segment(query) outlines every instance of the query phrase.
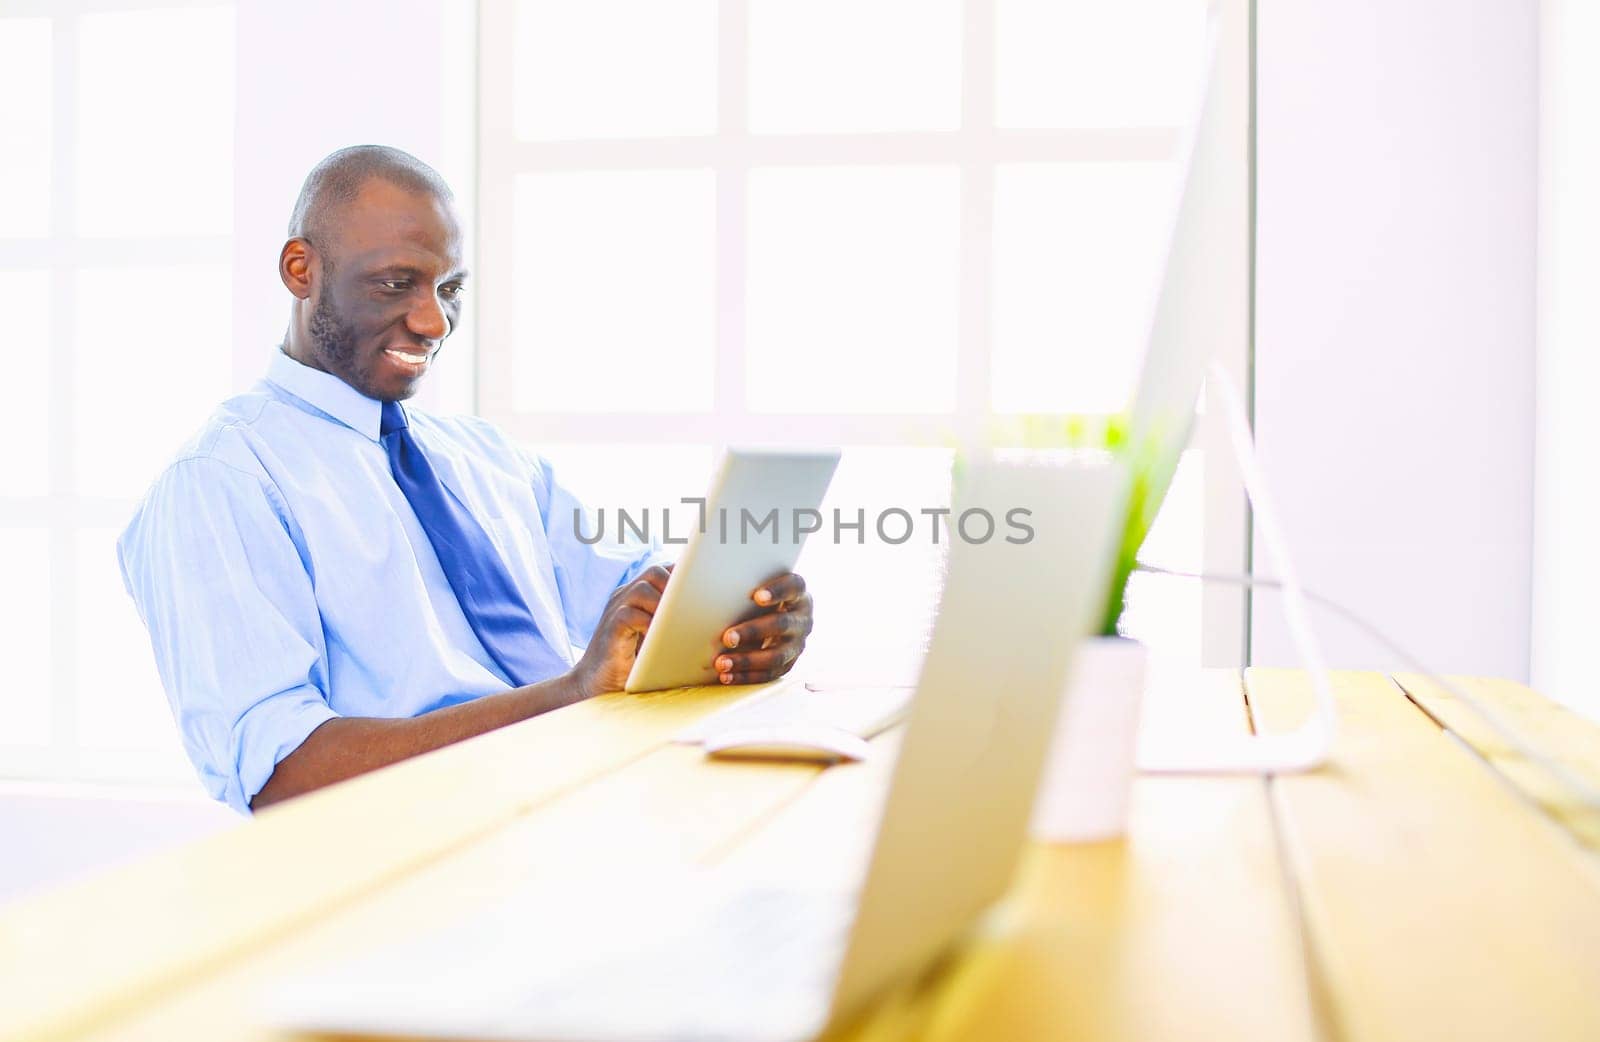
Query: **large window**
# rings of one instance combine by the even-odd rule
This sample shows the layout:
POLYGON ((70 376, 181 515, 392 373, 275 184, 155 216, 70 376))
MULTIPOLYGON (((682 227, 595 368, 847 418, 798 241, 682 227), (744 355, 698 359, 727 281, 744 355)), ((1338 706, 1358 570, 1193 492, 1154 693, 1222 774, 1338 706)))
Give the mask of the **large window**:
POLYGON ((233 387, 231 352, 234 14, 229 3, 166 4, 156 10, 128 4, 18 1, 0 16, 0 111, 0 310, 9 320, 7 398, 0 417, 0 662, 0 774, 42 777, 180 779, 190 778, 138 615, 120 584, 113 543, 139 495, 171 453, 233 387))
MULTIPOLYGON (((552 458, 561 474, 600 506, 671 502, 704 488, 716 443, 842 444, 847 452, 829 504, 869 518, 866 544, 813 540, 802 564, 820 598, 812 673, 903 677, 917 658, 939 554, 925 531, 903 546, 875 539, 869 521, 883 506, 934 507, 948 502, 950 444, 998 414, 1033 412, 1115 413, 1125 402, 1141 354, 1182 136, 1206 46, 1203 0, 817 0, 601 0, 484 0, 480 30, 479 410, 552 458)), ((1242 528, 1242 519, 1208 494, 1205 452, 1189 454, 1150 552, 1170 564, 1200 566, 1208 524, 1242 528)), ((1163 580, 1138 591, 1132 625, 1191 663, 1201 659, 1201 592, 1163 580)))

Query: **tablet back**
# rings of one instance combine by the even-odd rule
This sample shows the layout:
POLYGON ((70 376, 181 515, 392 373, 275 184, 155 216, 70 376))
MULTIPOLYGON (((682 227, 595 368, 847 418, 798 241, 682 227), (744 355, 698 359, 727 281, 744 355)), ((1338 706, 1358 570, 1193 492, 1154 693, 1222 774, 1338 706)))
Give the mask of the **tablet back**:
POLYGON ((728 449, 707 498, 702 518, 671 578, 625 685, 629 692, 718 683, 712 663, 721 648, 720 635, 730 625, 761 612, 750 595, 762 583, 793 570, 808 533, 827 528, 818 510, 839 460, 839 451, 728 449))

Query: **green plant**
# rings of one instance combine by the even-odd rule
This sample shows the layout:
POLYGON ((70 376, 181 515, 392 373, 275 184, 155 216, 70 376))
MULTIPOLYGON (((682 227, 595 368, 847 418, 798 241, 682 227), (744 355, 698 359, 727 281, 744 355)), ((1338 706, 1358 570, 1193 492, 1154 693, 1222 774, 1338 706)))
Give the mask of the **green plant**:
POLYGON ((1043 450, 1091 451, 1106 454, 1124 464, 1129 474, 1129 489, 1119 543, 1096 633, 1103 636, 1120 636, 1120 623, 1126 607, 1127 584, 1138 564, 1138 556, 1170 486, 1183 444, 1157 429, 1134 440, 1127 415, 1085 417, 1080 415, 1034 414, 996 420, 988 440, 991 446, 1043 450))

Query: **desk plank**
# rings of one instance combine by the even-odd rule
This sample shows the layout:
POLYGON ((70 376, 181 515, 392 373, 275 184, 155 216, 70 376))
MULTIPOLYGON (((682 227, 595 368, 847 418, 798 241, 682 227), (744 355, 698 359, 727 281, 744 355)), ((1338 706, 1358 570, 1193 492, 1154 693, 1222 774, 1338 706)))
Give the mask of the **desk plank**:
POLYGON ((642 756, 689 722, 741 695, 716 687, 646 697, 617 695, 598 698, 363 776, 262 813, 247 825, 0 911, 0 1040, 63 1038, 134 1010, 169 989, 191 984, 219 966, 334 913, 360 896, 500 827, 528 809, 642 756))
MULTIPOLYGON (((1600 885, 1568 839, 1525 804, 1408 700, 1396 684, 1378 674, 1335 674, 1335 690, 1341 710, 1340 733, 1331 763, 1319 772, 1276 778, 1272 787, 1284 842, 1300 895, 1307 936, 1338 1037, 1374 1040, 1421 1038, 1591 1040, 1600 1035, 1600 885)), ((1299 671, 1250 670, 1246 681, 1257 723, 1270 729, 1288 728, 1304 716, 1312 703, 1309 682, 1299 671)))
MULTIPOLYGON (((802 765, 707 763, 698 749, 660 743, 644 755, 525 810, 496 828, 395 880, 345 902, 340 908, 207 974, 194 974, 183 989, 170 990, 84 1038, 158 1042, 227 1038, 239 1042, 284 1040, 263 1023, 256 1008, 274 980, 407 939, 482 909, 487 904, 531 889, 556 894, 591 884, 597 872, 614 881, 620 865, 646 877, 706 867, 749 829, 812 785, 820 769, 802 765)), ((524 756, 541 748, 534 734, 521 734, 524 756)), ((510 779, 495 782, 500 789, 515 786, 510 779)))
MULTIPOLYGON (((1143 777, 1136 782, 1129 835, 1124 841, 1068 846, 1033 845, 1026 855, 1012 900, 990 919, 949 966, 931 978, 920 995, 895 995, 862 1024, 840 1035, 858 1042, 883 1039, 971 1042, 1077 1039, 1116 1040, 1210 1040, 1225 1038, 1295 1041, 1317 1038, 1298 929, 1276 848, 1263 781, 1252 778, 1143 777)), ((1170 747, 1181 734, 1193 741, 1246 728, 1240 681, 1233 671, 1209 671, 1202 680, 1156 685, 1146 704, 1144 728, 1170 747)))
MULTIPOLYGON (((1577 843, 1600 855, 1600 810, 1583 803, 1560 778, 1525 757, 1501 737, 1476 710, 1422 675, 1405 674, 1396 676, 1397 683, 1432 716, 1477 751, 1517 789, 1570 832, 1577 843)), ((1576 776, 1600 791, 1600 726, 1522 685, 1510 680, 1452 677, 1449 681, 1485 706, 1506 726, 1576 776)))

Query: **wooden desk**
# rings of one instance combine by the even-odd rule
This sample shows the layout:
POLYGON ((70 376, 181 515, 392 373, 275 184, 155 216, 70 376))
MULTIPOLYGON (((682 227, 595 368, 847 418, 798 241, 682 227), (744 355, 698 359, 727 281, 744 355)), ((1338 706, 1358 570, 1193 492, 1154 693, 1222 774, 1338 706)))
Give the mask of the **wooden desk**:
MULTIPOLYGON (((1274 779, 1145 777, 1136 784, 1133 826, 1126 842, 1029 850, 1012 902, 989 919, 956 959, 923 984, 887 998, 851 1039, 1600 1039, 1600 821, 1490 736, 1467 709, 1419 678, 1350 672, 1336 678, 1344 718, 1334 763, 1318 774, 1274 779)), ((845 878, 860 871, 889 760, 823 771, 799 766, 712 764, 665 738, 732 696, 712 688, 666 696, 601 698, 356 780, 265 813, 249 825, 0 912, 0 1039, 274 1039, 252 1012, 263 981, 448 919, 518 887, 578 887, 592 865, 721 866, 762 881, 845 878)), ((1193 737, 1297 721, 1310 699, 1300 673, 1252 671, 1244 680, 1220 672, 1151 696, 1146 725, 1193 737)), ((1600 730, 1514 683, 1468 681, 1508 719, 1589 777, 1600 782, 1600 730)))

